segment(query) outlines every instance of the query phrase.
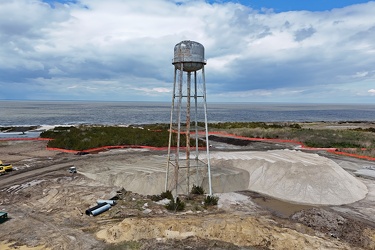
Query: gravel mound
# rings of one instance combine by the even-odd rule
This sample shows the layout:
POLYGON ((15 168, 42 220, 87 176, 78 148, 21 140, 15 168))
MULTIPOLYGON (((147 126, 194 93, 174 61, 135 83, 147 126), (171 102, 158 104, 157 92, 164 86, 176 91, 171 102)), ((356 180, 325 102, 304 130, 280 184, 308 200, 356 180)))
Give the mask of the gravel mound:
POLYGON ((329 159, 318 155, 291 150, 274 150, 263 152, 223 152, 211 154, 211 165, 213 169, 217 167, 233 167, 248 171, 250 176, 248 184, 248 190, 257 192, 268 195, 275 198, 296 203, 318 205, 337 205, 348 204, 363 199, 368 192, 367 188, 361 181, 344 170, 336 163, 329 159))

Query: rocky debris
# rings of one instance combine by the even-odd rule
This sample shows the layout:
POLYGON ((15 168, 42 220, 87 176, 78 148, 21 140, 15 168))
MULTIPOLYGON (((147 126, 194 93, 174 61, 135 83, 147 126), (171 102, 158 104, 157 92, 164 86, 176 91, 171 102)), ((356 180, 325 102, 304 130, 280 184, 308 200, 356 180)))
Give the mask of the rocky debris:
POLYGON ((360 247, 366 249, 375 249, 375 243, 373 240, 373 235, 369 234, 369 231, 373 229, 358 221, 348 218, 346 218, 334 212, 329 211, 325 209, 319 208, 312 208, 312 209, 300 211, 291 216, 291 219, 313 229, 318 232, 325 234, 327 236, 334 238, 350 243, 351 246, 360 247))

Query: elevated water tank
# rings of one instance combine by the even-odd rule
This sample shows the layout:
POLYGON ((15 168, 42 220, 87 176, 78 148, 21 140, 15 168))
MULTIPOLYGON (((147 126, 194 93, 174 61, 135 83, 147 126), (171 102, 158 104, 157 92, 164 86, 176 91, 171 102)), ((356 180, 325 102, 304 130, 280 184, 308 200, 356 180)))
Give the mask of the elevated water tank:
POLYGON ((173 64, 177 69, 181 70, 188 72, 200 70, 206 63, 205 59, 204 58, 204 46, 200 43, 188 40, 179 43, 175 45, 174 50, 174 55, 173 64), (183 64, 182 66, 180 65, 183 64))

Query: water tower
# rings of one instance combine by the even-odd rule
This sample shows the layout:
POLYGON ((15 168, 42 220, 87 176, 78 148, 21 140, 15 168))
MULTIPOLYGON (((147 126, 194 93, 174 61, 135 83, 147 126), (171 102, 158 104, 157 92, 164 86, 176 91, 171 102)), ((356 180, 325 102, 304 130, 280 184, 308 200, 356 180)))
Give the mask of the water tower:
POLYGON ((172 101, 170 123, 168 153, 168 160, 167 164, 165 190, 172 190, 176 199, 178 194, 188 194, 191 190, 192 186, 202 186, 205 191, 212 195, 210 163, 208 134, 207 113, 206 94, 205 73, 204 68, 206 64, 203 45, 197 42, 187 40, 176 44, 174 48, 174 58, 172 63, 174 66, 174 79, 172 101), (193 124, 190 120, 193 113, 193 124))

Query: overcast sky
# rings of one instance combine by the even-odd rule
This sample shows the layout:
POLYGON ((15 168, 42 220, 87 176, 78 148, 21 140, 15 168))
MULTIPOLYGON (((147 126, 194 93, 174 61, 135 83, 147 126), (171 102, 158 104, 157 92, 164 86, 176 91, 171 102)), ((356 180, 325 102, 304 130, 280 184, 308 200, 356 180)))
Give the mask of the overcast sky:
POLYGON ((355 0, 301 0, 297 1, 261 0, 206 1, 202 0, 81 0, 74 1, 60 0, 53 1, 30 0, 0 0, 0 100, 14 99, 19 100, 90 100, 113 101, 171 101, 174 68, 171 62, 174 46, 182 40, 192 40, 204 44, 207 62, 206 68, 207 100, 214 102, 301 102, 324 103, 375 103, 375 2, 355 0))

